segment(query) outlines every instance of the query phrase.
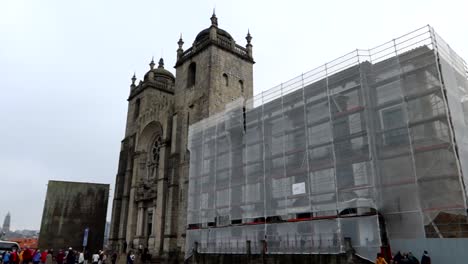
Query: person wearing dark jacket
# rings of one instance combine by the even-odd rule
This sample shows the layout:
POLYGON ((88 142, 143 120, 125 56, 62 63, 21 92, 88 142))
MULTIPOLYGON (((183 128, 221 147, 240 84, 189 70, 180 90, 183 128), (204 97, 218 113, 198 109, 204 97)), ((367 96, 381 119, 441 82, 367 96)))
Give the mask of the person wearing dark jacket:
POLYGON ((393 257, 393 260, 394 264, 401 264, 402 257, 403 257, 400 251, 396 252, 398 253, 393 257))
POLYGON ((431 260, 430 256, 429 256, 427 251, 425 250, 423 255, 421 259, 421 264, 431 264, 431 260))
POLYGON ((127 264, 133 264, 135 259, 135 256, 132 251, 128 251, 130 252, 127 254, 127 264))
POLYGON ((410 251, 408 254, 408 257, 409 263, 414 264, 419 264, 419 262, 417 258, 415 257, 414 256, 410 251))
POLYGON ((112 264, 116 264, 117 258, 118 257, 116 252, 113 252, 112 256, 111 254, 111 260, 112 264))
POLYGON ((57 264, 63 264, 65 255, 63 251, 61 250, 59 250, 58 255, 57 253, 56 260, 57 264))
POLYGON ((66 257, 66 263, 69 264, 75 264, 75 260, 76 261, 75 255, 72 248, 70 247, 68 251, 68 253, 66 257))

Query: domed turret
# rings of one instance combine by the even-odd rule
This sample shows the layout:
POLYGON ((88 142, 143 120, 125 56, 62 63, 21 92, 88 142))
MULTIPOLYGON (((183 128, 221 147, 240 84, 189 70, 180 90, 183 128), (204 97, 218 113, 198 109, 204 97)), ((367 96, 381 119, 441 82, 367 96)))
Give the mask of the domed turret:
POLYGON ((132 79, 131 90, 130 95, 128 100, 130 100, 148 88, 154 88, 166 92, 173 93, 175 81, 175 76, 169 71, 164 68, 164 61, 161 57, 158 63, 158 67, 156 69, 155 66, 154 59, 152 59, 149 65, 150 69, 144 76, 143 80, 137 85, 135 85, 136 78, 135 75, 132 79))
POLYGON ((156 81, 166 83, 171 82, 172 84, 175 80, 175 76, 169 71, 164 68, 164 62, 163 58, 160 58, 157 68, 154 68, 154 61, 152 60, 150 64, 150 70, 146 73, 144 77, 144 81, 156 81))
POLYGON ((211 26, 201 31, 196 37, 194 42, 194 46, 198 44, 200 44, 210 39, 214 40, 221 39, 226 42, 230 44, 235 43, 235 42, 232 36, 226 31, 218 27, 218 20, 214 11, 213 10, 213 14, 211 18, 210 17, 211 22, 211 26))
POLYGON ((180 48, 177 51, 177 58, 176 67, 212 45, 218 46, 220 48, 224 50, 234 54, 239 57, 250 62, 254 63, 252 56, 252 46, 250 42, 252 36, 248 36, 247 42, 248 40, 247 48, 237 45, 233 37, 226 31, 218 27, 218 19, 213 11, 213 14, 210 19, 211 23, 210 27, 204 29, 198 33, 191 47, 184 51, 182 48, 183 42, 181 38, 178 43, 180 48))

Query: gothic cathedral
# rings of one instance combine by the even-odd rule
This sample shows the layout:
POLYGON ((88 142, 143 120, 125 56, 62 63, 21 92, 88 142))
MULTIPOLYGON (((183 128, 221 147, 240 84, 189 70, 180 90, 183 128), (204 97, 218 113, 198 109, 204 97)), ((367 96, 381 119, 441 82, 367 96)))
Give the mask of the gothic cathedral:
POLYGON ((182 258, 185 246, 186 215, 189 165, 189 153, 187 149, 188 129, 190 125, 223 110, 228 103, 240 98, 250 98, 253 94, 253 63, 251 37, 248 33, 246 47, 238 45, 229 33, 218 27, 217 16, 213 14, 210 27, 201 31, 196 37, 191 47, 184 51, 182 38, 178 41, 177 60, 175 66, 176 76, 164 68, 164 60, 160 59, 157 66, 151 61, 149 70, 137 85, 133 75, 128 102, 128 110, 125 137, 122 141, 113 204, 109 242, 112 249, 124 252, 131 250, 138 251, 147 248, 152 257, 166 259, 182 258))

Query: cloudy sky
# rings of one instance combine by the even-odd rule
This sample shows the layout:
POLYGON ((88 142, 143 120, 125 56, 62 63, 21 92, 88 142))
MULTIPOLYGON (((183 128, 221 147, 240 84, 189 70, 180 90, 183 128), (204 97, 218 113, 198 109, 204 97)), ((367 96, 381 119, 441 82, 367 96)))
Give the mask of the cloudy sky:
POLYGON ((164 57, 167 68, 172 71, 176 56, 177 40, 182 32, 186 48, 192 43, 197 33, 210 25, 209 17, 215 6, 220 27, 228 31, 240 45, 245 45, 245 37, 248 28, 253 36, 255 93, 265 90, 357 48, 370 48, 429 23, 463 58, 468 59, 467 1, 432 1, 428 0, 408 1, 358 1, 295 1, 253 0, 221 1, 116 1, 40 1, 0 0, 0 223, 9 210, 12 215, 12 229, 39 229, 48 179, 109 183, 113 192, 120 142, 123 138, 130 79, 134 71, 140 79, 148 69, 151 57, 164 57))

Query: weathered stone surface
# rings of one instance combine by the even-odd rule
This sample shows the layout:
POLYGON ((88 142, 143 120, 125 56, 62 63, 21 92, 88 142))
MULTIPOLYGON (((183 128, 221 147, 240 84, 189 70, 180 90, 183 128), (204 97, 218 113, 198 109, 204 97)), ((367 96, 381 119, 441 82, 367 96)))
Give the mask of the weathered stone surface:
POLYGON ((218 28, 216 23, 201 32, 192 46, 184 52, 182 48, 183 40, 179 41, 175 79, 160 66, 158 71, 153 69, 154 63, 150 63, 150 70, 137 86, 133 77, 129 100, 125 138, 122 142, 122 146, 116 182, 110 236, 109 240, 112 248, 121 252, 132 249, 137 251, 141 248, 147 248, 154 259, 161 258, 177 261, 183 259, 185 240, 189 159, 189 153, 187 149, 188 126, 224 109, 227 104, 238 98, 250 98, 253 93, 253 59, 246 49, 236 44, 229 33, 218 28), (157 137, 161 137, 162 143, 159 149, 158 162, 152 159, 154 142, 157 137), (160 85, 159 81, 164 81, 164 85, 160 85))
POLYGON ((42 219, 41 227, 38 244, 39 248, 46 249, 64 249, 71 247, 78 249, 83 249, 84 228, 89 228, 88 243, 88 249, 92 252, 102 249, 103 245, 104 234, 109 193, 109 184, 103 184, 72 182, 55 181, 49 181, 42 219))

